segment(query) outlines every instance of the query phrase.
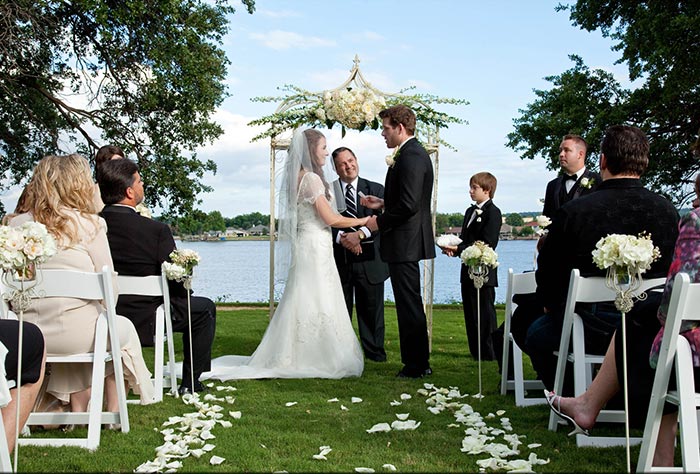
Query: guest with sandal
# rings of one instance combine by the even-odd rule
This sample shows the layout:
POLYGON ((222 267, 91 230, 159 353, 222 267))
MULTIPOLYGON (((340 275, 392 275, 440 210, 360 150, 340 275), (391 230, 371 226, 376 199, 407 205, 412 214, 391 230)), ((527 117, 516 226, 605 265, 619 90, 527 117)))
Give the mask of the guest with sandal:
MULTIPOLYGON (((697 257, 700 253, 700 208, 695 208, 681 219, 678 239, 663 293, 649 292, 646 300, 636 302, 632 310, 626 314, 627 338, 627 372, 629 392, 629 419, 631 427, 644 428, 664 327, 669 305, 673 281, 677 273, 682 272, 689 274, 691 282, 700 282, 700 264, 697 257)), ((619 329, 610 344, 600 369, 585 393, 575 398, 566 398, 545 390, 547 401, 552 411, 575 427, 572 434, 578 433, 587 434, 594 425, 599 412, 605 407, 606 403, 620 392, 623 385, 622 356, 622 335, 619 329)), ((668 467, 673 466, 677 428, 678 407, 668 403, 664 408, 652 466, 668 467)), ((697 351, 700 346, 700 328, 683 324, 680 333, 689 340, 693 354, 695 390, 700 391, 700 355, 697 351)), ((700 174, 695 179, 695 194, 700 198, 700 174)), ((673 372, 670 384, 676 384, 673 372)), ((695 152, 700 151, 700 146, 696 143, 695 152)))

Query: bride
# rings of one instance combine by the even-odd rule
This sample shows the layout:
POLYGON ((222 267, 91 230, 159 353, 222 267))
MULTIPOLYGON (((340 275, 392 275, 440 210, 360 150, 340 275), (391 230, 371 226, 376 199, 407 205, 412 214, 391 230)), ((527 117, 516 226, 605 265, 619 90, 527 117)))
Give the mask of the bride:
POLYGON ((331 168, 324 134, 314 129, 298 130, 293 133, 281 182, 279 229, 276 258, 277 274, 286 280, 285 289, 276 311, 258 347, 251 356, 223 356, 213 360, 211 371, 203 373, 201 379, 212 378, 220 380, 274 378, 338 378, 361 375, 364 367, 363 355, 348 314, 339 278, 333 256, 331 226, 341 228, 364 225, 368 218, 354 219, 341 216, 334 207, 335 200, 325 176, 324 167, 331 168))

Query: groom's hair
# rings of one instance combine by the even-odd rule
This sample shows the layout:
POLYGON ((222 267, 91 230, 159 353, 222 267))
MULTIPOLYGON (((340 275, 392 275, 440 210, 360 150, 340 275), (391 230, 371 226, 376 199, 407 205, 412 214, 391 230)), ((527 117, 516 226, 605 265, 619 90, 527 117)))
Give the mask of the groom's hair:
POLYGON ((379 117, 383 119, 385 118, 389 118, 390 122, 393 127, 397 127, 400 123, 403 125, 407 132, 411 135, 415 134, 416 124, 416 117, 414 112, 408 107, 404 105, 395 105, 379 112, 379 117))
POLYGON ((497 184, 497 180, 495 176, 488 172, 480 172, 473 175, 470 179, 470 185, 475 184, 482 188, 485 192, 489 192, 489 198, 493 200, 496 190, 497 184))
POLYGON ((129 159, 119 159, 117 160, 110 160, 105 162, 100 165, 100 173, 98 174, 97 181, 100 189, 101 197, 105 205, 112 205, 121 202, 126 196, 126 189, 134 184, 134 175, 138 172, 139 168, 137 164, 129 159))
POLYGON ((606 166, 612 175, 620 175, 624 174, 631 175, 640 176, 646 171, 649 161, 649 152, 650 146, 647 138, 643 131, 637 127, 625 125, 614 125, 607 129, 601 143, 601 153, 606 157, 606 166))

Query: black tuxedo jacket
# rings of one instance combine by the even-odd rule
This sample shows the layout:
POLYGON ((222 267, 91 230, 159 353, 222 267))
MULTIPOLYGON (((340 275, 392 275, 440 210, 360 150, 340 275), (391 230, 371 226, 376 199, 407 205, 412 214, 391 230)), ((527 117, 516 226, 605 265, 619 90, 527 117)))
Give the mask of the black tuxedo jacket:
MULTIPOLYGON (((470 225, 468 226, 471 216, 476 212, 477 207, 469 207, 465 213, 461 232, 459 237, 462 241, 457 248, 457 257, 461 254, 464 249, 474 244, 477 240, 481 240, 493 249, 497 247, 502 221, 502 217, 500 209, 490 199, 486 201, 481 209, 481 213, 477 215, 470 225)), ((498 286, 497 275, 497 269, 493 268, 489 270, 488 279, 483 286, 498 286)), ((468 275, 468 267, 461 264, 460 283, 468 283, 472 281, 468 275)))
POLYGON ((579 269, 582 276, 604 276, 606 271, 598 269, 593 262, 591 253, 599 240, 610 234, 624 234, 637 235, 644 231, 649 233, 654 244, 661 251, 661 256, 643 276, 647 278, 666 277, 671 262, 678 231, 679 214, 672 203, 665 198, 644 188, 639 179, 620 178, 603 181, 594 193, 569 202, 556 212, 546 238, 538 256, 538 266, 536 273, 538 299, 548 310, 556 312, 561 311, 566 300, 571 270, 575 268, 579 269))
POLYGON ((586 168, 582 176, 576 182, 569 192, 570 193, 566 193, 564 175, 559 176, 548 183, 546 189, 543 214, 551 219, 559 208, 566 203, 579 197, 587 195, 593 192, 602 182, 601 176, 587 168, 586 168), (592 180, 592 184, 589 188, 581 186, 581 182, 584 178, 592 180))
MULTIPOLYGON (((161 275, 161 262, 170 261, 169 255, 176 247, 174 239, 169 227, 165 224, 142 216, 129 207, 112 205, 104 207, 100 214, 107 223, 107 235, 115 270, 122 275, 138 276, 161 275)), ((134 324, 143 344, 151 345, 153 340, 156 308, 162 303, 162 297, 153 297, 125 295, 118 298, 117 313, 129 317, 134 324)), ((171 317, 175 320, 187 318, 187 292, 182 283, 168 280, 171 303, 171 317)))
MULTIPOLYGON (((347 232, 352 232, 351 228, 341 229, 332 228, 333 238, 334 258, 338 266, 356 263, 362 263, 362 267, 369 282, 373 284, 377 284, 386 280, 389 275, 387 265, 380 258, 380 236, 379 232, 373 232, 371 238, 362 241, 362 254, 356 255, 346 249, 341 244, 336 243, 339 230, 347 232)), ((356 197, 360 191, 366 195, 371 195, 382 198, 384 197, 384 188, 381 184, 364 179, 360 177, 357 184, 356 197)), ((359 199, 357 199, 357 218, 381 214, 381 211, 367 208, 359 204, 359 199)), ((345 198, 339 195, 338 199, 345 198)))
POLYGON ((431 216, 431 204, 434 176, 432 163, 427 152, 416 139, 412 138, 402 146, 393 166, 388 168, 385 181, 384 212, 376 219, 381 233, 380 251, 382 259, 388 263, 414 262, 435 257, 434 235, 431 216))

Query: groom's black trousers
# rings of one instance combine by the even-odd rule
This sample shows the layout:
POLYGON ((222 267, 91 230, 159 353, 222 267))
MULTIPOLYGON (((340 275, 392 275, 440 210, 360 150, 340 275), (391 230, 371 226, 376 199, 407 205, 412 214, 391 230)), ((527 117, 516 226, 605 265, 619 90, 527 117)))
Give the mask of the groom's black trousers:
POLYGON ((406 372, 413 372, 422 374, 429 366, 429 349, 426 318, 420 288, 420 276, 418 262, 388 263, 393 292, 395 299, 400 341, 401 358, 406 372))

